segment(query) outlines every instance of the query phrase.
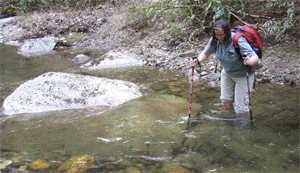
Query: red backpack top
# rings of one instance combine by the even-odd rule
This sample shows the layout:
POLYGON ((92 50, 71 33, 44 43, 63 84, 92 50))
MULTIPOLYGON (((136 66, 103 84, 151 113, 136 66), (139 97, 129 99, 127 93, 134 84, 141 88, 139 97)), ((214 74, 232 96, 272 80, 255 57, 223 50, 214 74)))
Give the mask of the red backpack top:
POLYGON ((241 36, 245 37, 248 42, 252 48, 261 60, 262 56, 263 44, 263 40, 259 33, 256 30, 249 26, 245 25, 243 26, 239 26, 232 30, 232 32, 236 33, 233 39, 233 43, 237 53, 240 54, 240 53, 237 40, 241 36))

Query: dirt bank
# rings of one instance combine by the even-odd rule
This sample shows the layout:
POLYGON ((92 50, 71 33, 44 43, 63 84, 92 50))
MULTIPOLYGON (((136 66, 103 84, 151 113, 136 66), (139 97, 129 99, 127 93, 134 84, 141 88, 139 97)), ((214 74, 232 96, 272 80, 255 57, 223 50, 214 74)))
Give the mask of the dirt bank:
MULTIPOLYGON (((12 41, 17 41, 21 42, 29 38, 53 36, 61 38, 60 49, 71 45, 73 49, 86 49, 90 52, 105 52, 120 47, 125 47, 139 54, 145 54, 144 64, 157 67, 161 70, 168 69, 175 70, 186 73, 189 69, 189 61, 191 56, 199 54, 204 48, 209 38, 209 33, 205 36, 196 38, 193 43, 193 47, 187 49, 185 41, 177 42, 173 45, 167 44, 168 35, 162 34, 167 30, 163 28, 158 29, 159 23, 148 24, 143 28, 137 28, 134 19, 128 9, 133 5, 130 1, 122 6, 104 5, 96 8, 81 10, 75 10, 70 8, 60 9, 54 9, 46 13, 36 12, 23 16, 19 16, 2 27, 2 38, 3 42, 12 41), (20 31, 22 34, 13 34, 13 31, 20 31), (19 29, 22 28, 22 33, 19 29)), ((264 67, 256 72, 257 81, 263 83, 269 82, 293 85, 300 82, 300 72, 299 43, 295 42, 292 43, 286 42, 279 44, 271 44, 271 40, 267 38, 264 45, 263 60, 264 67)), ((215 72, 215 58, 209 58, 211 59, 203 63, 202 76, 215 72)))

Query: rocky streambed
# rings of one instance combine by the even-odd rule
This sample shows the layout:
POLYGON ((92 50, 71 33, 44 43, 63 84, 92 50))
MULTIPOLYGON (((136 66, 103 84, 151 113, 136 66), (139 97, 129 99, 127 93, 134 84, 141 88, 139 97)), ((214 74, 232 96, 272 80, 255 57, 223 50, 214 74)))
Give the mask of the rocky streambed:
POLYGON ((120 159, 116 157, 106 158, 94 157, 90 155, 82 155, 70 156, 65 154, 64 151, 57 150, 50 152, 46 152, 42 154, 33 156, 28 153, 24 152, 19 153, 12 151, 0 151, 1 158, 5 158, 9 160, 4 159, 0 160, 0 169, 5 172, 13 171, 20 172, 104 172, 108 171, 117 172, 115 171, 124 172, 134 172, 138 173, 146 171, 149 172, 179 172, 186 173, 191 171, 191 170, 179 165, 175 165, 168 162, 158 161, 152 161, 145 158, 135 158, 135 157, 124 159, 120 159), (8 167, 4 166, 11 165, 8 167))

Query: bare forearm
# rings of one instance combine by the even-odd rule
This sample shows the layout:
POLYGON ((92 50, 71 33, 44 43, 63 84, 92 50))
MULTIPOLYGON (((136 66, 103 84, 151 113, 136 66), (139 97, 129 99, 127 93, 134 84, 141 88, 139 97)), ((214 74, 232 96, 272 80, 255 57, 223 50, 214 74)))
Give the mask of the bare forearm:
POLYGON ((259 57, 255 54, 254 56, 250 57, 243 58, 244 60, 244 64, 249 66, 253 66, 256 65, 259 60, 259 57))
POLYGON ((210 54, 205 51, 202 51, 197 58, 200 63, 206 60, 210 55, 210 54))
POLYGON ((210 54, 204 51, 202 51, 197 58, 197 59, 192 60, 191 63, 191 67, 194 67, 198 65, 196 64, 199 64, 205 60, 210 56, 210 54))

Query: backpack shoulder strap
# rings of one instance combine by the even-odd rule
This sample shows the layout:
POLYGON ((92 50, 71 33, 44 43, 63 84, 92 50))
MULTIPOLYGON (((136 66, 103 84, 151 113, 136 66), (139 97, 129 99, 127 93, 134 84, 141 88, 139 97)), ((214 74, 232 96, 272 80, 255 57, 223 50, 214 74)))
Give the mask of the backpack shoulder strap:
POLYGON ((238 40, 242 35, 243 34, 239 32, 235 32, 235 34, 233 38, 233 43, 236 53, 240 55, 241 57, 240 50, 238 44, 238 40))
POLYGON ((238 40, 241 35, 242 37, 242 33, 238 32, 236 32, 233 38, 233 43, 235 48, 238 48, 238 40))
POLYGON ((235 33, 235 35, 233 39, 233 43, 236 49, 238 46, 238 40, 240 37, 241 36, 242 36, 249 31, 250 27, 249 29, 249 26, 245 25, 243 26, 238 26, 236 27, 231 31, 235 33))

